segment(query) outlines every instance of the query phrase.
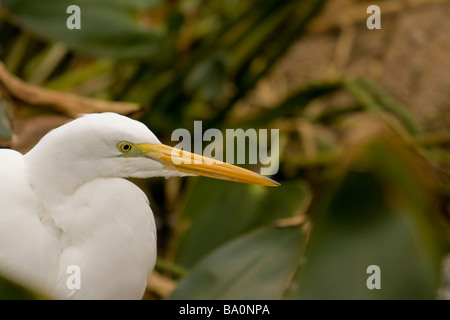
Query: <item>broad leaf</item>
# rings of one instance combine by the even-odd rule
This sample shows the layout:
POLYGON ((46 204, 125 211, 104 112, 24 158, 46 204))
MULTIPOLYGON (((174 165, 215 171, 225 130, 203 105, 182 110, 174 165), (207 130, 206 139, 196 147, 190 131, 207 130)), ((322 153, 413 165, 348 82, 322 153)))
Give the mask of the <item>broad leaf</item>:
POLYGON ((294 227, 263 229, 232 241, 221 247, 208 256, 198 264, 186 278, 182 280, 177 288, 169 298, 172 299, 279 299, 297 266, 304 247, 304 237, 299 226, 294 227))
POLYGON ((177 240, 177 250, 176 259, 179 264, 189 267, 196 263, 202 256, 224 243, 257 227, 274 220, 295 215, 308 198, 309 191, 305 183, 301 182, 284 183, 279 187, 273 188, 227 182, 208 179, 199 179, 187 196, 187 201, 183 209, 180 225, 188 228, 177 240))
POLYGON ((43 0, 39 1, 27 0, 4 0, 3 4, 18 22, 30 31, 50 40, 62 42, 75 49, 85 53, 114 58, 147 59, 156 54, 160 48, 161 36, 156 30, 143 25, 139 18, 147 11, 161 3, 159 0, 151 0, 147 1, 139 0, 130 1, 126 0, 43 0), (73 12, 67 13, 67 8, 71 5, 77 5, 80 9, 81 29, 69 29, 66 24, 73 12))
POLYGON ((322 186, 325 191, 315 205, 313 229, 307 251, 306 262, 297 272, 284 298, 289 299, 432 299, 436 297, 439 273, 440 259, 439 231, 436 227, 435 209, 432 204, 425 174, 426 166, 418 166, 418 156, 405 150, 403 147, 382 138, 365 146, 363 153, 352 160, 352 165, 344 170, 336 179, 322 186), (379 272, 372 270, 370 266, 379 267, 379 272), (379 289, 371 287, 379 284, 379 289))

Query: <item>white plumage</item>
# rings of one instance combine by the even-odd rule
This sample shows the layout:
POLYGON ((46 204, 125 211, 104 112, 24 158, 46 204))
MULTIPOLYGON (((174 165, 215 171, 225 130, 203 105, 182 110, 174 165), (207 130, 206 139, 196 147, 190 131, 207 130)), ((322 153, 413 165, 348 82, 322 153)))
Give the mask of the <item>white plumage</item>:
POLYGON ((267 185, 276 185, 273 181, 243 169, 222 163, 210 165, 183 164, 175 165, 172 157, 190 159, 195 156, 189 153, 181 154, 179 150, 163 145, 143 123, 112 113, 85 115, 48 133, 35 147, 24 156, 14 150, 0 149, 0 272, 18 282, 56 298, 87 299, 140 299, 144 295, 148 277, 154 267, 156 259, 156 232, 154 219, 146 195, 136 186, 124 178, 132 177, 143 178, 158 176, 177 176, 196 174, 230 180, 267 185), (71 288, 67 284, 68 276, 67 268, 72 265, 79 267, 81 278, 81 289, 71 288))

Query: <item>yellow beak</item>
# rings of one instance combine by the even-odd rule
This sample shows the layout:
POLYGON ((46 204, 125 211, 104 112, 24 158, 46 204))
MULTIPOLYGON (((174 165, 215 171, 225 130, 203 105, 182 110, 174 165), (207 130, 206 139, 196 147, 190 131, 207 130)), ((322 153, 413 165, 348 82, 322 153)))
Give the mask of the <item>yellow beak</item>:
POLYGON ((280 186, 278 182, 243 168, 226 163, 186 151, 161 144, 136 144, 136 149, 145 156, 161 163, 166 170, 173 170, 185 173, 209 177, 219 179, 239 182, 267 186, 280 186))

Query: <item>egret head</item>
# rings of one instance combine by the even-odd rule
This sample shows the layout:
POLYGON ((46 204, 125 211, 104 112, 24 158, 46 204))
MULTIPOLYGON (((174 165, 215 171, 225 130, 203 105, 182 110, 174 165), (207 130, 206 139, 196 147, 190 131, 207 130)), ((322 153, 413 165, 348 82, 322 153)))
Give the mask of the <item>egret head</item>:
POLYGON ((78 185, 93 179, 102 177, 141 178, 160 176, 164 177, 190 175, 201 175, 215 178, 262 185, 275 186, 276 182, 252 172, 238 167, 167 146, 162 144, 150 130, 142 123, 114 113, 102 113, 85 115, 62 126, 53 130, 45 136, 41 140, 25 157, 29 171, 30 179, 34 175, 46 175, 55 179, 71 178, 76 181, 78 185))

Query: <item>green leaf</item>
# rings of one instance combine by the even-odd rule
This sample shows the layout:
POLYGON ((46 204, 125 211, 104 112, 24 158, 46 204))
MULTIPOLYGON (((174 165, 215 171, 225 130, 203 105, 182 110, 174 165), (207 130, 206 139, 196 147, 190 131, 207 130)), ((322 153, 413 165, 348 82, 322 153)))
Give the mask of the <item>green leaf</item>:
POLYGON ((240 125, 247 127, 258 126, 263 126, 274 119, 281 117, 290 117, 297 116, 303 112, 310 102, 318 98, 320 98, 336 92, 337 90, 342 89, 342 81, 325 81, 320 83, 310 84, 302 88, 300 88, 291 94, 282 102, 272 109, 270 109, 256 118, 240 125))
POLYGON ((299 259, 303 251, 304 237, 299 227, 288 227, 284 228, 277 228, 263 229, 240 238, 228 243, 209 255, 198 264, 187 277, 183 279, 177 288, 169 298, 174 299, 274 299, 280 298, 286 285, 297 267, 299 259))
POLYGON ((185 87, 190 91, 199 90, 204 98, 208 100, 212 100, 220 96, 224 86, 225 80, 225 67, 226 57, 223 55, 219 54, 205 60, 193 69, 186 79, 185 87))
POLYGON ((127 59, 148 59, 159 52, 161 35, 154 29, 144 26, 139 20, 140 15, 160 4, 161 0, 136 0, 132 1, 124 0, 60 0, 56 1, 50 0, 35 1, 31 0, 4 0, 4 5, 17 21, 30 31, 50 40, 63 42, 70 47, 85 53, 105 57, 127 59), (65 12, 70 5, 77 5, 80 9, 81 29, 68 29, 65 22, 73 14, 65 12))
POLYGON ((309 190, 306 184, 302 182, 283 183, 280 187, 272 188, 207 179, 199 179, 190 192, 182 212, 180 226, 191 226, 177 240, 176 262, 186 267, 192 266, 203 256, 222 244, 257 227, 265 224, 273 220, 292 216, 296 214, 309 197, 309 190))
POLYGON ((404 128, 410 134, 416 136, 421 134, 423 131, 406 109, 393 99, 367 80, 363 78, 357 78, 349 81, 344 81, 344 86, 348 91, 363 108, 379 116, 387 124, 400 135, 404 135, 404 128), (402 125, 402 127, 385 115, 386 112, 394 115, 399 120, 402 125))
POLYGON ((12 137, 11 132, 11 128, 10 119, 7 111, 0 103, 0 139, 6 140, 10 140, 12 137))
POLYGON ((432 204, 426 176, 432 174, 426 171, 427 166, 419 166, 418 156, 405 150, 402 146, 384 137, 371 142, 363 148, 364 152, 354 157, 350 167, 341 168, 342 173, 320 188, 327 191, 319 196, 314 205, 313 214, 315 218, 304 266, 298 269, 291 285, 283 298, 290 299, 432 299, 436 297, 441 255, 440 234, 435 215, 437 210, 432 204), (379 279, 380 289, 369 289, 366 283, 374 281, 373 272, 367 269, 373 265, 380 267, 379 279))

